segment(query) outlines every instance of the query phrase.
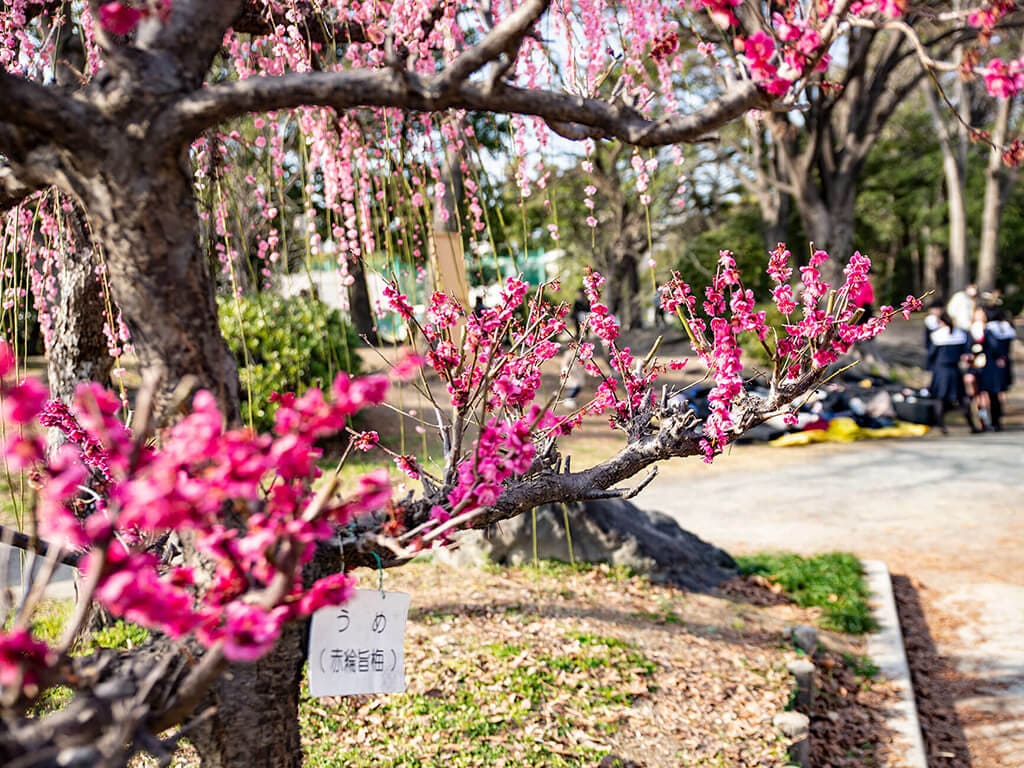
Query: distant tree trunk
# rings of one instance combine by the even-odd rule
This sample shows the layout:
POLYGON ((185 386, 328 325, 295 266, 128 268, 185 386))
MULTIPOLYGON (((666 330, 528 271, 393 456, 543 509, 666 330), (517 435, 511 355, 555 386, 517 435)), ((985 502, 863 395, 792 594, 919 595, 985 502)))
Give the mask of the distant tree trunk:
POLYGON ((912 269, 912 291, 915 296, 920 296, 923 292, 923 267, 921 253, 920 242, 917 237, 912 237, 910 245, 910 250, 912 269))
POLYGON ((597 269, 607 278, 603 298, 612 314, 617 318, 622 328, 629 329, 641 327, 642 311, 642 302, 640 293, 639 258, 620 238, 604 249, 598 260, 597 269))
POLYGON ((770 218, 762 217, 763 223, 763 233, 766 249, 770 251, 780 242, 789 243, 788 223, 790 212, 790 205, 791 199, 788 195, 780 194, 780 198, 770 218))
POLYGON ((932 292, 941 295, 943 282, 944 257, 941 247, 934 241, 931 226, 922 226, 921 235, 924 245, 924 259, 922 267, 922 283, 921 287, 924 292, 932 292))
MULTIPOLYGON (((788 222, 790 210, 791 195, 780 187, 789 184, 779 151, 772 142, 782 140, 779 136, 773 137, 770 131, 765 130, 762 119, 747 115, 746 122, 750 152, 750 168, 754 173, 753 178, 741 172, 737 174, 743 185, 756 200, 761 214, 762 230, 766 250, 771 251, 779 242, 788 242, 788 222)), ((796 150, 790 146, 788 151, 792 153, 796 150)))
MULTIPOLYGON (((926 100, 942 153, 949 226, 949 283, 948 287, 949 295, 963 288, 970 280, 970 273, 967 249, 967 221, 965 197, 966 177, 966 148, 959 131, 951 132, 944 118, 946 108, 938 103, 933 84, 930 80, 923 80, 920 89, 926 100)), ((969 107, 964 107, 967 96, 966 89, 961 82, 957 88, 961 111, 966 108, 969 114, 969 107)))
POLYGON ((107 382, 113 362, 109 354, 107 338, 103 329, 107 319, 107 308, 97 275, 95 252, 83 224, 80 211, 73 209, 65 215, 65 223, 75 235, 69 239, 75 246, 62 249, 58 274, 58 293, 55 305, 49 308, 53 327, 52 339, 47 349, 48 382, 52 396, 66 403, 70 402, 79 383, 88 381, 107 382))
POLYGON ((813 243, 814 248, 827 251, 831 257, 822 267, 823 278, 833 284, 843 284, 843 268, 852 254, 855 225, 856 182, 851 178, 835 178, 828 202, 819 199, 816 194, 809 198, 797 199, 796 203, 804 228, 813 243))
POLYGON ((943 167, 944 171, 949 224, 949 248, 948 255, 949 283, 948 287, 950 295, 964 287, 970 280, 969 260, 967 254, 967 237, 966 208, 964 196, 964 181, 959 164, 954 154, 948 153, 943 149, 943 167))
POLYGON ((620 262, 620 272, 623 311, 620 317, 624 328, 633 329, 642 327, 643 309, 644 302, 642 298, 638 258, 626 256, 620 262))
POLYGON ((987 291, 996 287, 998 268, 998 243, 1001 214, 1004 200, 1011 186, 1010 180, 1004 172, 1001 149, 1007 138, 1011 102, 1010 98, 998 102, 996 118, 992 133, 992 139, 994 146, 990 148, 985 174, 985 186, 981 233, 977 273, 977 280, 980 290, 987 291))
POLYGON ((376 323, 370 299, 366 273, 362 259, 354 259, 349 265, 349 273, 355 281, 349 288, 349 308, 352 324, 359 336, 371 343, 375 343, 378 337, 376 323))

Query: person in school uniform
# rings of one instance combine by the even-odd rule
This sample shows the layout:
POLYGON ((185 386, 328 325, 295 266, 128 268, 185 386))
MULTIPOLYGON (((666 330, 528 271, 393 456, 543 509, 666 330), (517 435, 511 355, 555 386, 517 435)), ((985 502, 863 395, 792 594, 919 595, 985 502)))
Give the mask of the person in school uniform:
POLYGON ((1013 384, 1012 357, 1012 345, 1017 336, 1016 328, 1009 320, 1006 311, 997 307, 990 311, 989 318, 986 324, 986 332, 993 340, 996 351, 995 364, 998 370, 998 383, 996 396, 999 401, 1000 411, 1005 406, 1005 394, 1013 384))
POLYGON ((943 435, 948 433, 945 423, 945 414, 954 407, 960 407, 973 434, 982 431, 975 424, 965 389, 964 379, 960 366, 970 352, 971 340, 967 332, 955 326, 953 321, 944 310, 938 317, 938 326, 928 334, 928 354, 927 367, 933 373, 929 389, 931 396, 937 400, 936 409, 936 423, 943 435))
POLYGON ((973 398, 982 428, 991 428, 996 431, 1001 431, 1001 403, 998 396, 1002 382, 1002 369, 999 363, 1000 346, 994 335, 988 330, 989 315, 983 307, 977 307, 970 329, 971 342, 970 363, 965 379, 968 395, 973 398))

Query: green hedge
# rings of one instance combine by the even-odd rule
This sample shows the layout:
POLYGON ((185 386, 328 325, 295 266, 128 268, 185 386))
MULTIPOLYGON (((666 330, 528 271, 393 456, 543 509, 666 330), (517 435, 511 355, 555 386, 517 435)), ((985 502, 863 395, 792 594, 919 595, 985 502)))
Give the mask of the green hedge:
POLYGON ((359 373, 360 361, 357 350, 361 343, 355 332, 338 312, 317 299, 303 296, 288 298, 270 294, 261 294, 256 296, 228 297, 218 299, 221 330, 238 362, 242 393, 242 409, 244 422, 264 431, 271 427, 276 406, 268 401, 272 392, 302 392, 312 386, 328 386, 338 372, 359 373))

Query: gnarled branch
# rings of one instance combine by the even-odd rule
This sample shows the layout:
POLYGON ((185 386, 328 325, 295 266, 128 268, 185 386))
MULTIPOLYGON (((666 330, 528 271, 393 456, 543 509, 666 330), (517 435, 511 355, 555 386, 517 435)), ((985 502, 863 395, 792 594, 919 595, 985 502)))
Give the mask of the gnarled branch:
POLYGON ((452 91, 460 84, 468 80, 471 75, 504 55, 510 60, 514 60, 519 48, 530 29, 550 5, 550 0, 526 0, 491 29, 480 43, 465 50, 443 69, 433 85, 442 93, 452 91))
MULTIPOLYGON (((89 142, 89 126, 94 123, 98 115, 93 107, 83 101, 67 96, 56 88, 44 86, 0 69, 0 104, 4 105, 0 116, 0 124, 32 132, 33 143, 51 142, 64 147, 76 147, 89 142)), ((7 147, 0 145, 0 151, 7 151, 7 147)))
POLYGON ((180 99, 157 119, 153 133, 157 141, 187 142, 204 130, 230 118, 248 113, 319 105, 341 110, 363 107, 391 107, 421 111, 439 111, 450 108, 534 115, 559 128, 559 132, 568 136, 567 126, 583 126, 587 136, 613 137, 644 148, 697 141, 751 109, 768 107, 771 99, 750 82, 741 83, 692 114, 649 119, 627 105, 559 92, 465 81, 451 84, 446 90, 439 89, 442 75, 429 77, 383 70, 351 70, 336 72, 297 73, 276 77, 258 77, 210 86, 180 99))
POLYGON ((175 59, 182 72, 193 87, 199 87, 208 73, 214 58, 221 49, 224 35, 243 11, 243 0, 220 0, 213 2, 206 0, 175 0, 172 11, 165 23, 157 20, 140 25, 135 44, 143 50, 166 52, 175 59))
POLYGON ((45 183, 34 183, 36 179, 28 180, 22 175, 16 172, 10 164, 0 162, 0 214, 16 206, 36 192, 45 187, 45 183))

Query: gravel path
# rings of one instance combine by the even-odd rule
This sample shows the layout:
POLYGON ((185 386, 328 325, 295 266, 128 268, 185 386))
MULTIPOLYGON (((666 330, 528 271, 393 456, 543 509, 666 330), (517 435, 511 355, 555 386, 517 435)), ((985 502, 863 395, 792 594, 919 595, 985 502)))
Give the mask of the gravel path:
POLYGON ((810 553, 846 549, 866 558, 885 560, 894 573, 909 575, 916 586, 930 633, 939 652, 958 671, 954 708, 972 755, 969 764, 951 755, 933 761, 933 766, 968 766, 972 768, 1021 768, 1024 764, 1024 546, 1024 450, 1024 429, 974 436, 953 427, 951 435, 798 448, 740 447, 708 468, 687 461, 665 470, 636 500, 639 505, 671 513, 686 528, 734 553, 776 549, 810 553))

